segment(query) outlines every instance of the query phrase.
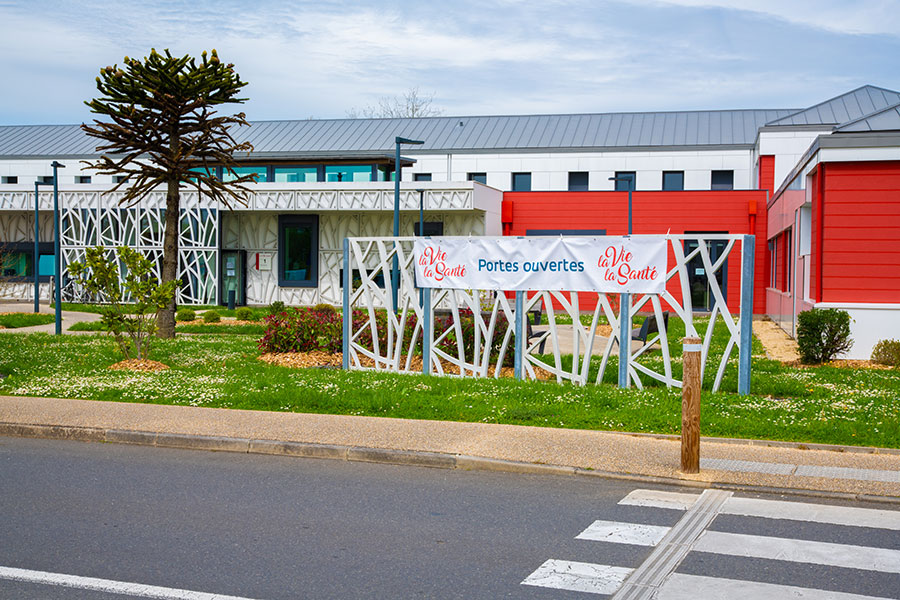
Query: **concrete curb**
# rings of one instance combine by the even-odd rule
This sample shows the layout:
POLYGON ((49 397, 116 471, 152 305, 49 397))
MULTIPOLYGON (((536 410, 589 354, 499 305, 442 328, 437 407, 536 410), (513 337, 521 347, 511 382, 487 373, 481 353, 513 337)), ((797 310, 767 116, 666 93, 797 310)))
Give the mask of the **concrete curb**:
POLYGON ((458 454, 322 444, 302 442, 165 433, 85 427, 8 423, 0 423, 0 436, 114 443, 184 449, 315 458, 437 468, 502 472, 536 475, 556 475, 577 476, 696 488, 712 488, 751 493, 758 493, 873 502, 900 506, 900 497, 827 491, 702 481, 670 477, 591 470, 577 467, 522 462, 458 454))

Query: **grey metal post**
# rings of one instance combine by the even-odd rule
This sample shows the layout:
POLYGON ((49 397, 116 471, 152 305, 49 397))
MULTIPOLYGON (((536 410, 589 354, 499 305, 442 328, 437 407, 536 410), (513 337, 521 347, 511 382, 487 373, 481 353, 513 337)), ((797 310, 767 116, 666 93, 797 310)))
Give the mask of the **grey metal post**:
MULTIPOLYGON (((395 171, 394 173, 395 185, 393 223, 393 234, 394 238, 398 238, 400 234, 399 219, 400 197, 400 184, 402 168, 400 162, 400 145, 405 144, 422 145, 423 141, 409 139, 398 136, 395 139, 395 171)), ((391 276, 393 311, 398 310, 399 274, 399 261, 395 246, 395 253, 392 262, 392 271, 391 276)), ((398 244, 395 239, 394 244, 398 244)))
POLYGON ((754 278, 755 240, 755 235, 744 235, 742 241, 742 277, 741 281, 740 332, 738 394, 747 396, 750 392, 751 378, 752 331, 754 278))
POLYGON ((432 359, 431 352, 433 332, 432 295, 432 287, 422 289, 423 299, 423 311, 424 315, 423 328, 423 374, 431 374, 432 359))
POLYGON ((516 379, 520 380, 524 379, 524 372, 523 368, 524 364, 525 340, 524 324, 524 291, 516 291, 515 302, 515 343, 514 366, 514 375, 516 379))
POLYGON ((350 265, 349 238, 344 238, 343 245, 343 311, 342 368, 349 371, 350 365, 350 340, 352 325, 352 312, 350 304, 352 276, 351 275, 350 265))
POLYGON ((51 165, 53 169, 54 220, 54 244, 55 266, 54 272, 55 282, 55 334, 60 335, 62 331, 61 322, 61 264, 60 241, 60 224, 58 194, 58 168, 66 167, 57 161, 53 161, 51 165))
POLYGON ((620 321, 619 344, 618 385, 621 389, 629 387, 628 367, 630 358, 631 327, 630 294, 623 292, 620 296, 620 321))

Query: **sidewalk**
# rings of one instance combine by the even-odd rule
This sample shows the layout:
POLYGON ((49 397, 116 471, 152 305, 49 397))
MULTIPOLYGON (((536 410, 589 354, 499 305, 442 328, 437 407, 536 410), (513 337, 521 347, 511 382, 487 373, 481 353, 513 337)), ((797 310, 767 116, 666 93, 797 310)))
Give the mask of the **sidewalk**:
POLYGON ((160 405, 0 396, 0 435, 115 442, 174 447, 422 465, 436 467, 511 471, 515 472, 639 478, 648 481, 817 494, 840 497, 862 497, 900 503, 900 451, 704 438, 701 443, 701 472, 697 475, 680 474, 680 440, 676 437, 474 423, 422 421, 366 417, 251 411, 160 405))
MULTIPOLYGON (((62 331, 68 333, 70 328, 74 323, 100 321, 101 314, 79 312, 63 310, 61 314, 61 321, 62 331)), ((33 313, 33 301, 0 300, 0 313, 9 312, 16 312, 33 313)), ((0 329, 0 333, 55 333, 55 322, 42 325, 10 329, 0 329)), ((39 308, 41 314, 55 314, 55 309, 47 305, 45 301, 41 301, 39 308)), ((73 333, 82 333, 95 334, 96 332, 69 332, 73 333)))

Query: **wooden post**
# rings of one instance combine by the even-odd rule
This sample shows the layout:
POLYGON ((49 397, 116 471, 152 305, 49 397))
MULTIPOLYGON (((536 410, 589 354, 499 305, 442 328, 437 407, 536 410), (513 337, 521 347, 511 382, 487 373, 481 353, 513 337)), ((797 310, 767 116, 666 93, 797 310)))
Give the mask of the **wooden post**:
POLYGON ((695 474, 699 472, 700 418, 701 397, 700 393, 701 385, 701 360, 702 350, 701 339, 696 337, 687 337, 683 340, 683 374, 682 399, 681 471, 688 474, 695 474))

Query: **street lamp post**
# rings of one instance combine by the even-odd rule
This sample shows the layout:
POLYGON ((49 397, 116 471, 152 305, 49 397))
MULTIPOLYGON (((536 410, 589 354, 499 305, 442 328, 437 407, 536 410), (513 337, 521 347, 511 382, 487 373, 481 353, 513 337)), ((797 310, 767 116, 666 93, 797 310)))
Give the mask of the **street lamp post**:
MULTIPOLYGON (((419 145, 424 144, 424 141, 414 140, 397 136, 395 139, 395 171, 394 173, 395 185, 393 223, 393 237, 398 238, 400 228, 399 221, 401 168, 400 148, 401 144, 419 145)), ((394 311, 398 310, 399 272, 399 262, 397 253, 395 248, 392 264, 392 272, 391 276, 392 284, 392 301, 394 311)))
MULTIPOLYGON (((629 386, 628 367, 630 356, 631 327, 630 302, 630 293, 620 293, 620 316, 618 384, 621 389, 629 386)), ((634 177, 610 177, 609 179, 616 182, 623 181, 628 181, 628 227, 627 232, 630 237, 632 233, 632 194, 634 186, 634 177)))
POLYGON ((34 313, 39 313, 39 259, 40 258, 39 249, 39 186, 51 184, 35 180, 34 220, 34 244, 33 265, 34 287, 34 313))
POLYGON ((54 288, 55 294, 55 334, 60 335, 62 331, 61 318, 61 264, 60 241, 60 225, 58 195, 58 168, 64 168, 66 166, 54 160, 51 164, 53 168, 54 219, 54 251, 55 263, 54 272, 55 284, 54 288))

